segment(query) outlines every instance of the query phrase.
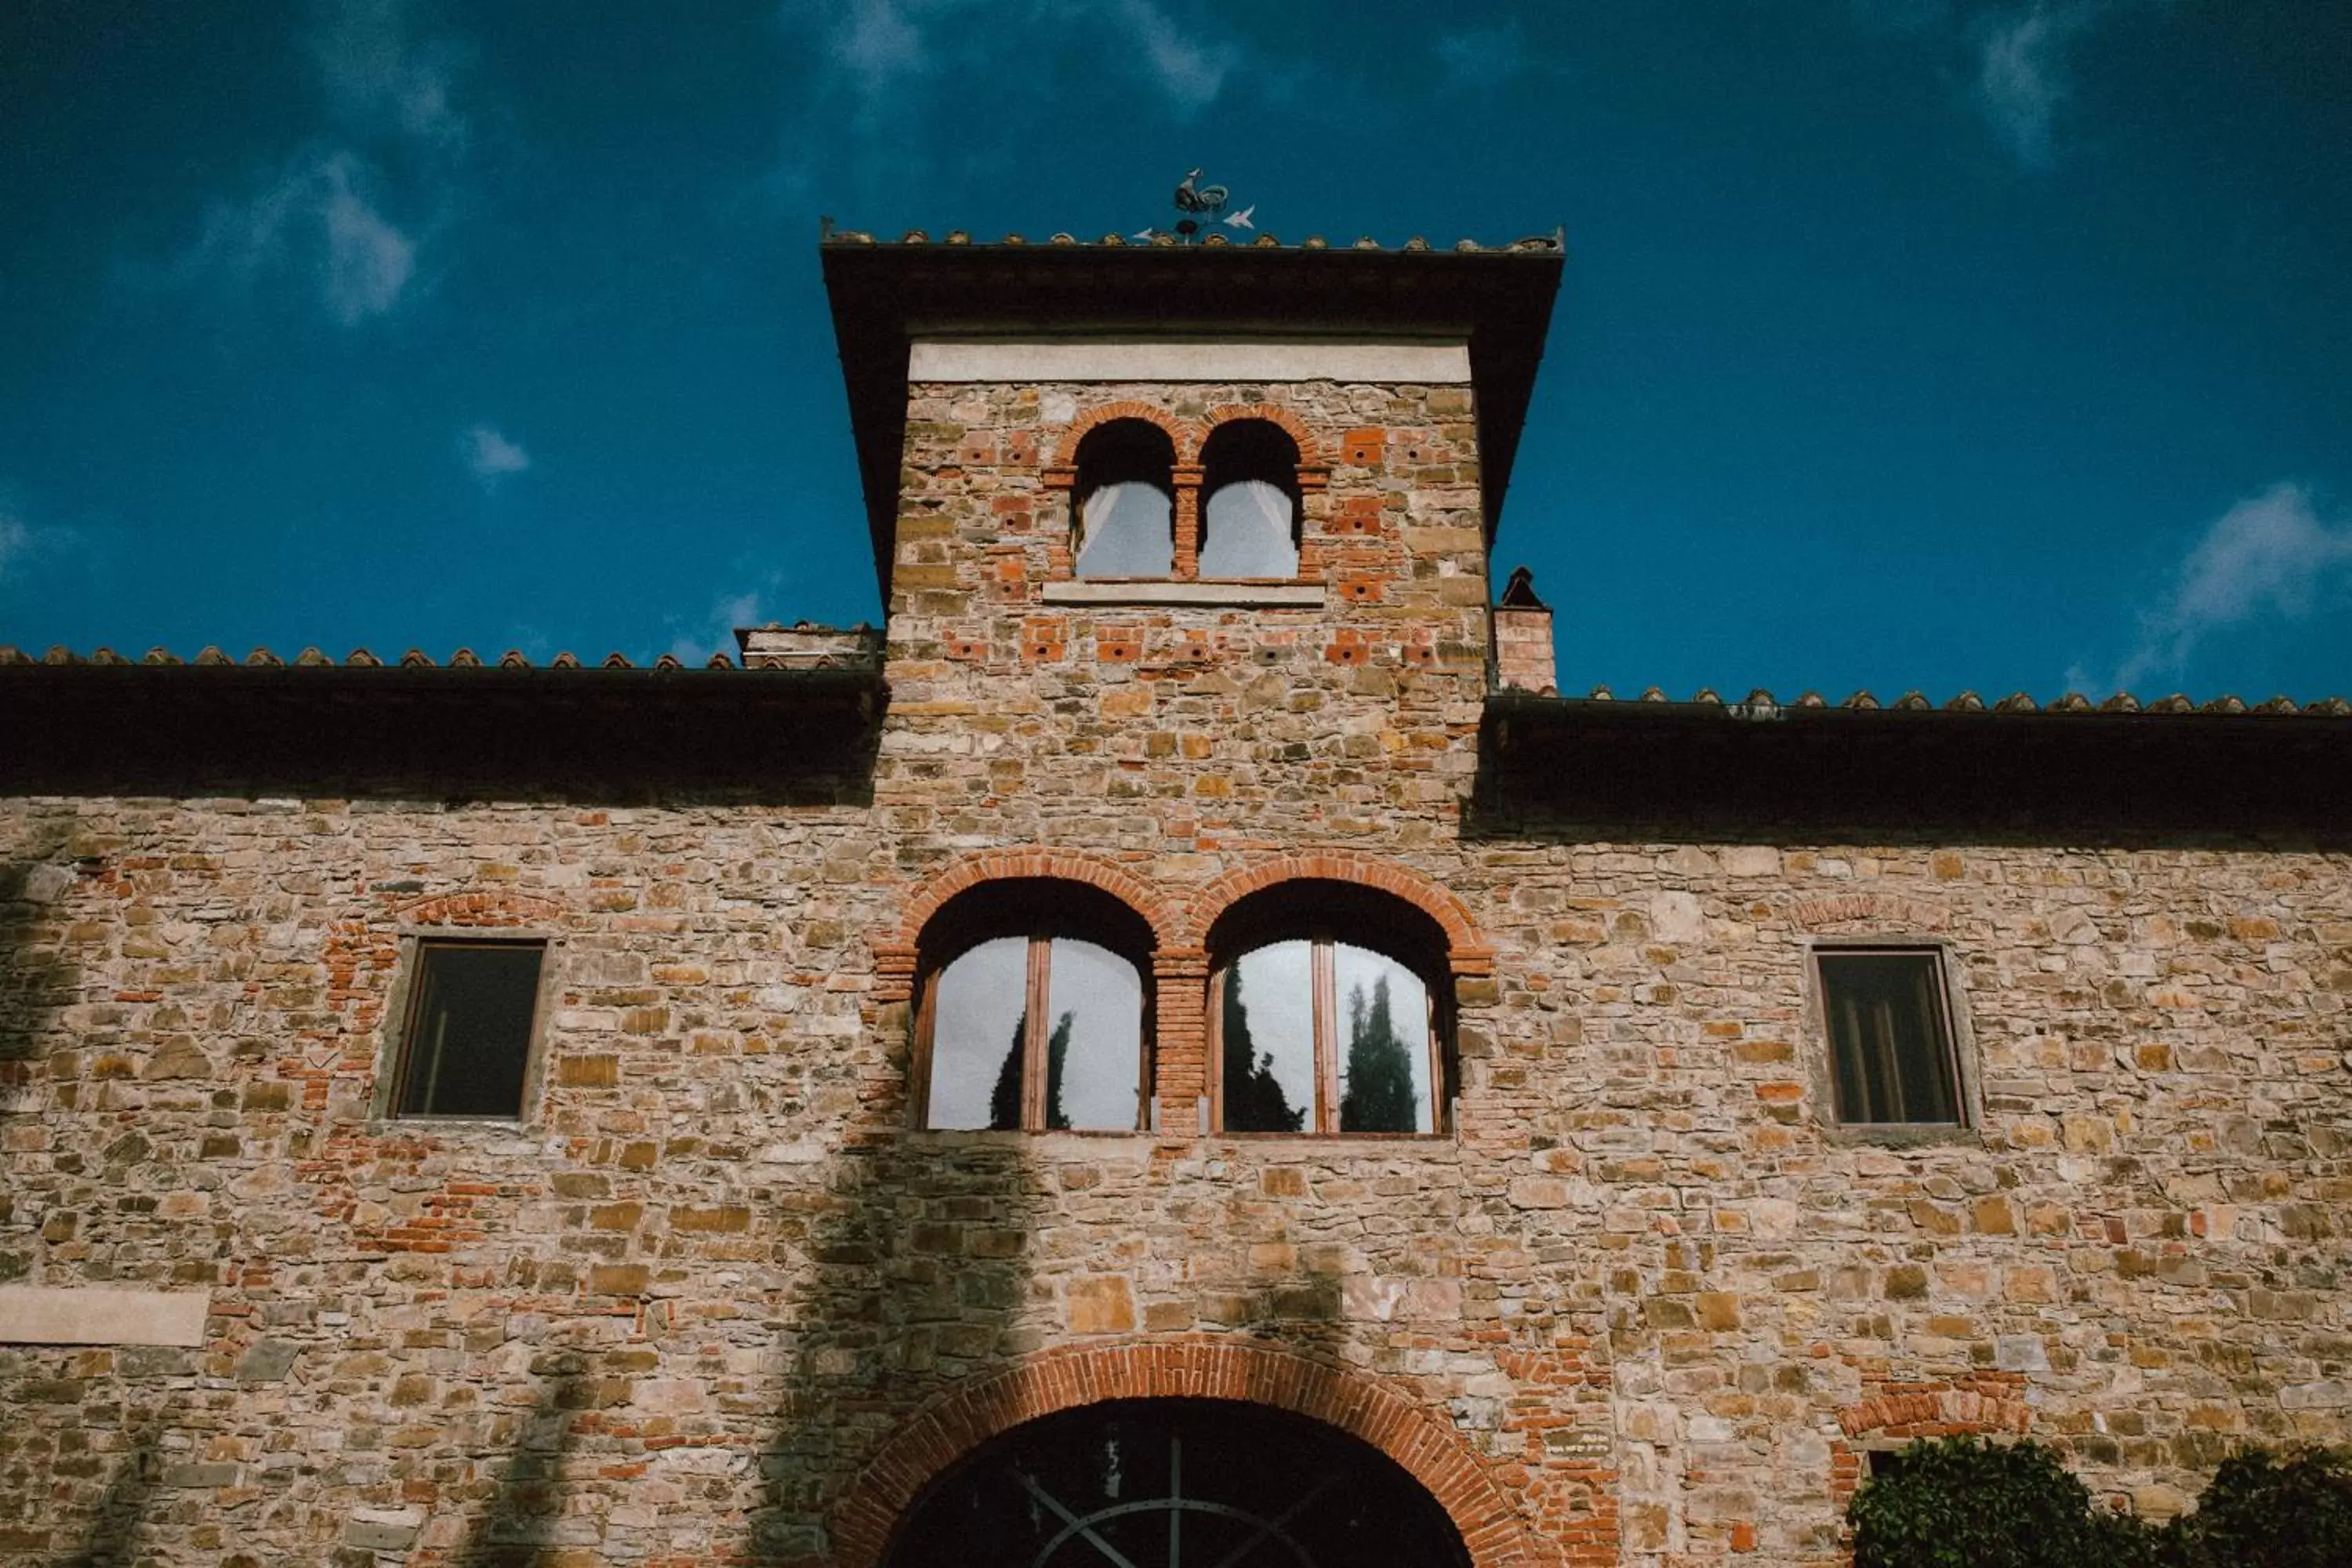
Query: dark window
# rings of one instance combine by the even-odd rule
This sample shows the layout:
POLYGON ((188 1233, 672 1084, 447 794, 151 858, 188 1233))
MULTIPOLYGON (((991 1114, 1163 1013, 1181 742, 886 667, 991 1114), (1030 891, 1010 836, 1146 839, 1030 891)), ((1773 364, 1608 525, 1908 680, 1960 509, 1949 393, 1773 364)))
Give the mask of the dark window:
POLYGON ((1081 441, 1076 454, 1075 575, 1080 578, 1169 577, 1173 570, 1173 444, 1164 430, 1144 420, 1118 419, 1096 427, 1081 441))
POLYGON ((1064 1411, 1016 1427, 980 1446, 925 1488, 900 1521, 887 1559, 888 1568, 960 1568, 979 1563, 1011 1568, 1466 1568, 1471 1557, 1444 1510, 1411 1473, 1369 1444, 1325 1425, 1263 1406, 1213 1400, 1115 1400, 1064 1411))
POLYGON ((1117 901, 1087 887, 1019 879, 977 889, 951 902, 926 933, 926 946, 934 950, 919 1018, 917 1103, 925 1127, 942 1130, 1135 1131, 1144 1121, 1149 927, 1117 901))
POLYGON ((394 1106, 396 1116, 520 1117, 544 949, 538 942, 427 941, 418 943, 414 986, 408 1007, 394 1106))
POLYGON ((1279 426, 1265 420, 1236 420, 1219 426, 1203 446, 1202 533, 1198 571, 1202 578, 1291 578, 1298 566, 1299 456, 1296 442, 1279 426))
POLYGON ((1823 949, 1816 952, 1823 1014, 1829 1037, 1837 1117, 1841 1122, 1865 1124, 1959 1124, 1961 1121, 1954 1038, 1940 953, 1935 949, 1823 949))
POLYGON ((1228 1132, 1430 1133, 1440 1129, 1444 1078, 1438 993, 1426 977, 1442 972, 1442 939, 1422 930, 1427 917, 1346 884, 1308 881, 1273 889, 1236 907, 1213 946, 1225 954, 1213 978, 1211 1006, 1218 1127, 1228 1132))

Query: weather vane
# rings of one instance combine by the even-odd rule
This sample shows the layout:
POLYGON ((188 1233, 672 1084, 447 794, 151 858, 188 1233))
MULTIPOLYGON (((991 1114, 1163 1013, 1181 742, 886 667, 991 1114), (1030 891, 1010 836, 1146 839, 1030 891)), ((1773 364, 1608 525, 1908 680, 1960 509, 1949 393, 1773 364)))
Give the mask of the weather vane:
MULTIPOLYGON (((1173 226, 1172 233, 1185 243, 1191 243, 1205 222, 1217 221, 1229 227, 1254 229, 1255 204, 1229 215, 1223 214, 1230 198, 1227 187, 1219 184, 1201 185, 1197 184, 1204 170, 1195 167, 1189 172, 1173 194, 1174 205, 1182 216, 1173 226)), ((1163 232, 1153 226, 1132 236, 1135 240, 1147 242, 1160 237, 1163 232)))

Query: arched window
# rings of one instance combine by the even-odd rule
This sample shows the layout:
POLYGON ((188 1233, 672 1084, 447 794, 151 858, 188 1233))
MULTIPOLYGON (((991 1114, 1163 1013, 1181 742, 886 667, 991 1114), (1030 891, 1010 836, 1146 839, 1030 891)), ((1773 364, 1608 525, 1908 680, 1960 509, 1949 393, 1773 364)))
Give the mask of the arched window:
POLYGON ((1112 897, 1087 886, 1041 878, 986 883, 951 900, 926 927, 918 958, 925 978, 917 1024, 915 1102, 923 1126, 934 1129, 1132 1131, 1145 1123, 1150 930, 1142 918, 1112 897))
POLYGON ((1472 1559, 1445 1509, 1411 1472, 1372 1445, 1330 1426, 1265 1405, 1202 1399, 1115 1400, 1058 1411, 997 1435, 929 1483, 899 1521, 886 1562, 888 1568, 956 1568, 981 1562, 1039 1568, 1243 1564, 1244 1568, 1331 1568, 1375 1563, 1396 1568, 1466 1568, 1472 1559))
POLYGON ((1303 879, 1269 889, 1238 903, 1219 921, 1210 938, 1214 962, 1210 1010, 1218 1127, 1227 1132, 1431 1133, 1441 1130, 1447 1087, 1443 931, 1426 914, 1398 900, 1346 883, 1303 879))
POLYGON ((1292 437, 1277 425, 1260 419, 1238 419, 1218 426, 1202 449, 1202 532, 1198 572, 1204 578, 1291 578, 1297 574, 1298 560, 1299 451, 1292 437))
POLYGON ((1119 418, 1096 427, 1080 442, 1076 457, 1076 510, 1075 574, 1081 578, 1168 577, 1173 567, 1174 447, 1167 433, 1146 420, 1119 418))

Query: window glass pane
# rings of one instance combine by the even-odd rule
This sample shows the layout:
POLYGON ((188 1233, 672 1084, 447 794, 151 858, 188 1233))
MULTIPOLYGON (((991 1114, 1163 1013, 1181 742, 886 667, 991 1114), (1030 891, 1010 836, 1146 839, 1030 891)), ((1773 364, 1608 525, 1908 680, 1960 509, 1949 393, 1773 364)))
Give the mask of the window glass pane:
POLYGON ((1339 1127, 1342 1131, 1433 1132, 1427 992, 1418 976, 1399 963, 1367 949, 1333 943, 1338 1013, 1336 1020, 1340 1095, 1339 1127))
POLYGON ((1291 577, 1297 574, 1297 553, 1292 538, 1292 497, 1277 485, 1262 479, 1247 479, 1222 485, 1206 498, 1199 571, 1202 577, 1291 577))
POLYGON ((1172 500, 1165 490, 1146 480, 1129 480, 1102 485, 1086 496, 1081 506, 1082 543, 1073 569, 1077 577, 1167 577, 1173 565, 1172 500))
POLYGON ((1838 1119, 1849 1122, 1958 1122, 1948 1024, 1937 978, 1937 954, 1920 953, 1822 953, 1819 958, 1825 1013, 1831 1039, 1838 1119))
POLYGON ((1313 1130, 1316 1073, 1313 1035, 1311 948, 1306 941, 1283 941, 1245 954, 1225 972, 1222 1005, 1223 1127, 1229 1131, 1271 1131, 1313 1130))
POLYGON ((1104 947, 1076 939, 1057 939, 1051 943, 1048 993, 1052 1033, 1048 1037, 1047 1126, 1082 1129, 1132 1130, 1139 1124, 1142 992, 1141 978, 1133 964, 1104 947))
POLYGON ((934 981, 929 1100, 925 1121, 928 1127, 945 1129, 1019 1128, 1024 1058, 1028 938, 1008 936, 982 942, 950 963, 934 981))
POLYGON ((523 1088, 543 949, 532 944, 472 945, 425 943, 418 948, 418 976, 409 1020, 397 1114, 515 1118, 521 1114, 523 1088))

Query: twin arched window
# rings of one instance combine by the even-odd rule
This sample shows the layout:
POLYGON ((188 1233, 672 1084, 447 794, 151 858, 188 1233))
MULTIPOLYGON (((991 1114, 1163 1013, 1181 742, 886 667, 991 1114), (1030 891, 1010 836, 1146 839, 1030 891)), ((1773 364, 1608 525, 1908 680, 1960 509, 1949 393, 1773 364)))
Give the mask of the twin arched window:
MULTIPOLYGON (((1431 1133, 1440 1130, 1446 1079, 1441 997, 1444 940, 1434 921, 1403 902, 1346 883, 1308 880, 1283 884, 1240 901, 1213 928, 1208 1014, 1211 1125, 1222 1132, 1431 1133)), ((1150 1124, 1151 1013, 1150 927, 1122 902, 1082 884, 1032 878, 987 884, 952 899, 924 931, 914 1091, 923 1126, 938 1129, 1134 1131, 1150 1124)))
POLYGON ((1118 419, 1097 426, 1081 440, 1075 458, 1074 573, 1078 578, 1291 578, 1297 573, 1300 500, 1298 446, 1282 427, 1262 419, 1234 420, 1219 425, 1204 444, 1201 468, 1179 471, 1173 443, 1166 432, 1145 419, 1118 419))

